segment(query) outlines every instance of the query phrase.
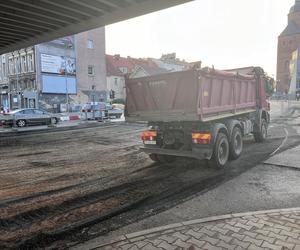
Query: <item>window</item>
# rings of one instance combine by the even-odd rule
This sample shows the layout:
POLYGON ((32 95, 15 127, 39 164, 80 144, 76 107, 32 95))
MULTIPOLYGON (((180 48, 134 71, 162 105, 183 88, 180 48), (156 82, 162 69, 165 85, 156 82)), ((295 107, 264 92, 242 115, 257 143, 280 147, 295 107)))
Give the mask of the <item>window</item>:
POLYGON ((26 55, 24 54, 22 55, 21 56, 21 71, 22 73, 26 73, 27 71, 27 64, 26 55))
POLYGON ((88 68, 88 75, 93 76, 95 72, 94 67, 95 66, 89 65, 88 68))
POLYGON ((6 62, 6 58, 5 55, 2 55, 2 74, 3 78, 6 78, 7 76, 6 62))
POLYGON ((290 61, 286 61, 285 64, 285 66, 284 66, 286 70, 289 69, 290 63, 290 61))
POLYGON ((2 57, 0 57, 0 82, 1 82, 3 77, 2 72, 2 59, 1 61, 2 57))
POLYGON ((29 110, 23 110, 22 113, 28 115, 29 114, 33 114, 34 113, 32 109, 27 109, 29 110))
POLYGON ((21 90, 25 90, 26 89, 26 85, 27 85, 25 81, 19 81, 19 89, 21 90))
POLYGON ((40 110, 35 109, 34 112, 36 114, 40 114, 38 115, 44 114, 44 112, 40 110))
POLYGON ((87 41, 87 48, 90 49, 94 49, 94 45, 93 40, 89 39, 87 41))
POLYGON ((126 67, 120 67, 119 69, 122 73, 127 74, 128 72, 128 68, 126 67))
POLYGON ((12 57, 11 56, 8 60, 9 66, 8 64, 9 70, 9 75, 14 75, 15 71, 14 62, 14 58, 12 57))
POLYGON ((28 68, 28 72, 33 72, 34 70, 34 60, 33 53, 28 53, 27 56, 28 68))
POLYGON ((118 78, 115 78, 114 81, 115 86, 119 85, 118 84, 118 78))
POLYGON ((15 71, 18 75, 21 71, 20 58, 20 56, 18 55, 14 57, 14 62, 15 66, 14 64, 15 68, 15 71))

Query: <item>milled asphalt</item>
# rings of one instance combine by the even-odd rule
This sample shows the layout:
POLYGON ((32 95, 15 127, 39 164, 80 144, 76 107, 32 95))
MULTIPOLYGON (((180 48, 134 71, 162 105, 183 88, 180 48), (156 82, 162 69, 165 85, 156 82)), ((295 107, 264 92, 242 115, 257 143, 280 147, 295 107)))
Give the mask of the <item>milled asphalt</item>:
MULTIPOLYGON (((216 188, 209 191, 166 211, 150 217, 136 223, 131 224, 118 230, 101 237, 96 238, 74 248, 75 249, 91 249, 96 248, 108 242, 113 241, 121 236, 138 232, 143 231, 147 229, 151 230, 156 227, 163 225, 182 223, 186 221, 195 220, 212 216, 244 212, 261 211, 272 209, 292 208, 300 206, 300 187, 299 183, 300 175, 300 171, 286 168, 261 164, 236 178, 225 183, 216 188)), ((187 248, 165 248, 168 249, 189 249, 187 248)), ((296 223, 300 228, 300 219, 296 223)), ((135 250, 140 248, 131 248, 135 250)), ((157 248, 148 248, 152 250, 157 248)))
POLYGON ((267 160, 265 163, 273 165, 284 166, 294 168, 299 168, 300 170, 300 158, 299 153, 300 155, 300 146, 294 148, 281 153, 274 156, 267 160))
MULTIPOLYGON (((296 147, 282 152, 278 148, 278 154, 263 163, 235 178, 219 186, 164 212, 129 225, 106 235, 77 246, 71 249, 187 249, 191 250, 198 249, 300 249, 300 209, 289 209, 300 207, 300 172, 298 167, 300 147, 296 147), (242 212, 248 212, 244 215, 236 214, 242 212), (275 211, 268 211, 271 209, 279 209, 275 211), (252 211, 262 211, 257 213, 252 211), (283 207, 287 209, 282 211, 283 207), (229 214, 224 216, 221 214, 229 214), (210 218, 217 215, 222 215, 210 218)), ((293 125, 299 126, 300 122, 298 115, 292 121, 293 125)), ((300 127, 293 127, 296 132, 300 134, 300 127)), ((289 134, 291 138, 297 134, 289 134)))

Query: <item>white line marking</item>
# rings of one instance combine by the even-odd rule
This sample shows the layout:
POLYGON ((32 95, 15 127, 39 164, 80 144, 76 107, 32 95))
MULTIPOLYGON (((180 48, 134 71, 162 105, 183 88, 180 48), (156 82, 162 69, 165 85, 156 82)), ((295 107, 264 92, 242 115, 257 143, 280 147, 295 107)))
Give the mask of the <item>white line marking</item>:
POLYGON ((288 136, 289 134, 287 129, 285 127, 284 130, 286 135, 285 138, 282 142, 280 146, 272 153, 271 152, 270 156, 274 156, 284 145, 286 142, 288 138, 288 136))

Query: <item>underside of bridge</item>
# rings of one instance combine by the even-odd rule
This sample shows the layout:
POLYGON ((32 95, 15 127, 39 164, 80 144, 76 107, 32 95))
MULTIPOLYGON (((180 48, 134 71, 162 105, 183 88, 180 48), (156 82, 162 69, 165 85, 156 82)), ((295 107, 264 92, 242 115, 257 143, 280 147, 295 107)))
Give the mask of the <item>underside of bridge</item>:
POLYGON ((6 0, 0 2, 0 54, 8 52, 36 44, 52 40, 61 37, 85 31, 91 29, 103 26, 134 17, 180 4, 191 1, 192 0, 6 0))

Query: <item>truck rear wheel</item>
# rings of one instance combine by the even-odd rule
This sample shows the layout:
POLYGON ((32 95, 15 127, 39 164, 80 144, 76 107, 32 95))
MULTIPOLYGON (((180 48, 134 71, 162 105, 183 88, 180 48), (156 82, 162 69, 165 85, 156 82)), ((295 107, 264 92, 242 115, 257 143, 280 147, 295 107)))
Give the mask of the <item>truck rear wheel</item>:
POLYGON ((209 161, 209 165, 211 165, 218 168, 222 168, 225 167, 226 163, 228 162, 229 156, 230 147, 229 146, 228 138, 225 133, 220 132, 217 137, 216 144, 215 142, 213 156, 211 160, 209 161))
POLYGON ((261 128, 260 126, 259 132, 257 132, 253 133, 255 141, 259 143, 264 142, 266 140, 268 132, 268 125, 265 119, 262 119, 261 124, 261 128))
POLYGON ((235 127, 233 130, 231 139, 230 144, 230 153, 229 158, 233 160, 238 159, 242 153, 243 149, 243 138, 241 129, 239 127, 235 127))
POLYGON ((150 154, 149 156, 151 160, 155 161, 153 162, 162 163, 170 163, 175 161, 176 157, 174 156, 162 155, 154 154, 150 154))

